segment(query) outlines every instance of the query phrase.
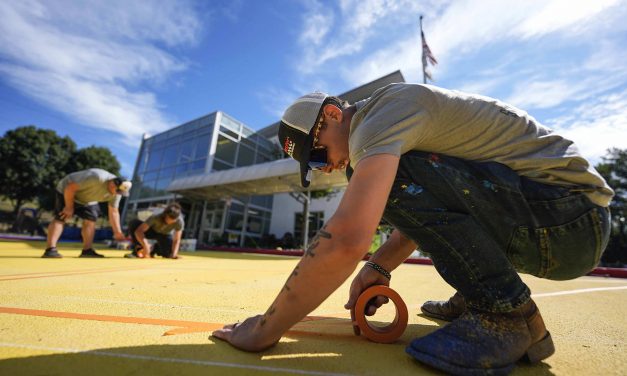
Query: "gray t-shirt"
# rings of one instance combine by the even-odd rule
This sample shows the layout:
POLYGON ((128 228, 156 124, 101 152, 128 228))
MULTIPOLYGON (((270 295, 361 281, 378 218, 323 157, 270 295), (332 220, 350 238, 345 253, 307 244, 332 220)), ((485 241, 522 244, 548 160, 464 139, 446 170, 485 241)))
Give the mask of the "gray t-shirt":
POLYGON ((374 92, 370 98, 356 103, 357 111, 353 117, 350 128, 349 147, 350 159, 353 169, 363 158, 376 154, 392 154, 398 156, 412 150, 437 153, 478 162, 494 161, 508 166, 520 175, 538 182, 580 189, 597 205, 608 207, 614 193, 597 171, 580 154, 574 143, 540 124, 526 112, 492 98, 445 89, 429 85, 409 84, 391 84, 374 92))
POLYGON ((171 224, 166 224, 164 220, 164 214, 160 214, 155 214, 150 216, 144 223, 148 224, 151 229, 156 232, 162 234, 170 234, 174 230, 178 231, 183 230, 184 226, 184 219, 180 216, 176 221, 171 224))
POLYGON ((108 182, 116 177, 116 176, 102 169, 93 168, 72 173, 61 179, 56 186, 56 190, 62 195, 66 187, 71 183, 76 183, 79 187, 75 194, 74 201, 82 205, 93 204, 99 202, 109 202, 109 205, 117 208, 121 199, 120 195, 110 193, 108 189, 108 182))

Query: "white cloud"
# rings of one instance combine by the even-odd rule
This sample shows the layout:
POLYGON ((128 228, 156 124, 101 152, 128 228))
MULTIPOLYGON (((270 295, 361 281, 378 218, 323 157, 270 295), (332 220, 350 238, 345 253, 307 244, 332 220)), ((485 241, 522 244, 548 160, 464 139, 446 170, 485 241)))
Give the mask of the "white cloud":
MULTIPOLYGON (((430 47, 440 63, 434 71, 436 76, 444 74, 466 56, 492 44, 509 42, 513 44, 535 37, 541 37, 550 33, 561 32, 575 38, 585 30, 604 25, 610 22, 618 26, 625 22, 618 17, 608 17, 619 12, 624 12, 626 0, 603 0, 591 2, 570 2, 561 0, 545 1, 489 0, 467 0, 448 3, 431 4, 417 2, 412 7, 396 7, 387 3, 386 16, 370 27, 378 29, 377 33, 363 34, 369 37, 380 34, 393 26, 402 31, 387 43, 379 43, 369 40, 357 38, 360 51, 370 48, 371 52, 365 53, 357 59, 351 60, 343 69, 349 74, 347 78, 352 84, 359 84, 381 76, 397 69, 402 69, 409 81, 419 81, 421 77, 421 46, 417 22, 421 12, 425 12, 425 33, 430 47)), ((349 23, 353 20, 347 15, 337 22, 349 23)), ((595 37, 591 32, 585 39, 592 42, 595 37)))
POLYGON ((594 164, 598 163, 606 153, 607 149, 615 147, 627 150, 627 91, 617 93, 607 94, 583 104, 578 107, 568 115, 546 121, 547 125, 555 129, 566 137, 576 142, 583 156, 591 159, 594 164))
POLYGON ((526 83, 520 84, 506 101, 521 108, 549 108, 560 104, 568 100, 571 100, 585 89, 585 85, 574 85, 562 80, 526 83))
POLYGON ((349 57, 361 51, 369 38, 376 36, 386 35, 384 29, 397 29, 397 25, 407 23, 409 17, 417 12, 421 3, 409 0, 344 0, 339 3, 339 9, 329 4, 322 4, 314 0, 307 3, 308 8, 302 17, 304 25, 300 38, 303 58, 297 62, 297 70, 301 73, 308 74, 315 73, 326 64, 340 57, 349 57))
POLYGON ((556 0, 546 3, 537 13, 523 21, 516 30, 516 33, 526 37, 545 34, 568 27, 571 33, 576 30, 583 30, 586 26, 586 20, 594 17, 598 13, 617 4, 621 0, 605 0, 583 1, 561 0, 556 0))
POLYGON ((95 0, 79 3, 64 0, 50 1, 27 0, 12 2, 0 2, 0 54, 5 60, 0 66, 0 72, 7 81, 25 94, 87 126, 115 131, 124 136, 122 140, 136 146, 139 135, 146 132, 153 133, 166 129, 172 123, 161 113, 156 97, 144 87, 160 83, 172 73, 185 69, 185 63, 168 52, 164 46, 194 45, 200 29, 200 22, 189 2, 177 1, 146 2, 117 0, 104 2, 95 0))

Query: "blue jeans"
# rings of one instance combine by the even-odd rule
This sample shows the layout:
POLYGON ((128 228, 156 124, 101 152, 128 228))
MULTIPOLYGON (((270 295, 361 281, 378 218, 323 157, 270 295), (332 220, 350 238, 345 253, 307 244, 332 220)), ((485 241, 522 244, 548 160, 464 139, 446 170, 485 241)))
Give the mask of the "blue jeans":
POLYGON ((530 291, 516 272, 527 273, 542 278, 557 280, 571 279, 584 275, 596 266, 608 242, 610 230, 610 217, 608 209, 594 204, 583 194, 567 188, 538 183, 522 177, 503 164, 493 162, 477 163, 446 156, 413 151, 402 155, 397 173, 384 213, 384 219, 406 236, 416 242, 423 251, 429 253, 436 269, 445 280, 464 296, 468 305, 479 310, 498 312, 508 312, 530 300, 530 291))

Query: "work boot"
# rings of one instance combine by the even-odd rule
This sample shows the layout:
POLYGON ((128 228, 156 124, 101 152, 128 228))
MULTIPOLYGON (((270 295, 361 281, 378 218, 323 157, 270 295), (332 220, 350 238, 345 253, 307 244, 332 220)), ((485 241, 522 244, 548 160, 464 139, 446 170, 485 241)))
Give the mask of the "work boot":
POLYGON ((58 251, 56 247, 49 247, 51 248, 47 248, 44 253, 41 257, 44 258, 61 258, 63 257, 58 251))
POLYGON ((101 254, 96 253, 96 251, 92 248, 88 248, 90 249, 84 249, 79 257, 84 258, 104 258, 105 256, 101 254))
POLYGON ((446 321, 451 321, 459 317, 466 309, 465 299, 463 297, 458 291, 447 301, 426 301, 421 307, 421 311, 427 316, 446 321))
POLYGON ((501 313, 484 312, 469 308, 456 320, 444 327, 424 337, 414 339, 405 351, 421 362, 450 374, 459 375, 506 375, 512 370, 516 362, 522 359, 532 363, 538 362, 554 354, 554 346, 550 334, 546 329, 538 308, 531 299, 529 302, 511 312, 501 313))

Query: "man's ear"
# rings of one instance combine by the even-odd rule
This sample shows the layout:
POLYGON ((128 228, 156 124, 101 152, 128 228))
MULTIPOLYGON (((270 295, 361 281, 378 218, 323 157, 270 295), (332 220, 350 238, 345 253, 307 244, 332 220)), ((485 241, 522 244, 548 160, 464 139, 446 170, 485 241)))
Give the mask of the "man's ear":
POLYGON ((326 104, 323 109, 323 113, 325 114, 325 117, 329 118, 338 122, 342 122, 343 114, 341 108, 340 110, 337 106, 330 104, 326 104))

